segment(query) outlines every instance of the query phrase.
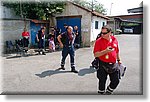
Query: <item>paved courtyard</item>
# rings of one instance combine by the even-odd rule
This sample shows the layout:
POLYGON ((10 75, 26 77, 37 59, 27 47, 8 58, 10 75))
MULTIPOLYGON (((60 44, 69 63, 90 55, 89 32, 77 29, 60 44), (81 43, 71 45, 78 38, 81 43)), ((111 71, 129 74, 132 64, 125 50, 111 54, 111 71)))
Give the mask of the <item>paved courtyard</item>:
MULTIPOLYGON (((77 74, 70 72, 71 68, 70 67, 70 60, 69 55, 67 58, 65 68, 66 66, 66 70, 56 70, 60 67, 61 51, 59 51, 51 53, 46 53, 46 55, 39 55, 24 57, 22 57, 6 59, 6 57, 1 57, 2 67, 1 69, 2 73, 2 82, 1 87, 2 87, 1 91, 5 94, 97 94, 98 85, 98 81, 96 77, 96 71, 92 68, 90 68, 91 63, 94 58, 93 53, 92 54, 93 47, 89 47, 85 48, 81 48, 75 51, 75 57, 76 67, 79 72, 78 74, 77 74)), ((120 46, 120 51, 121 57, 123 64, 127 66, 127 70, 124 77, 120 80, 120 84, 119 85, 115 91, 114 94, 143 94, 143 87, 142 89, 143 83, 142 76, 143 72, 142 67, 142 36, 140 35, 133 35, 123 34, 121 35, 115 35, 118 39, 120 46)), ((108 85, 109 81, 107 81, 108 85)))

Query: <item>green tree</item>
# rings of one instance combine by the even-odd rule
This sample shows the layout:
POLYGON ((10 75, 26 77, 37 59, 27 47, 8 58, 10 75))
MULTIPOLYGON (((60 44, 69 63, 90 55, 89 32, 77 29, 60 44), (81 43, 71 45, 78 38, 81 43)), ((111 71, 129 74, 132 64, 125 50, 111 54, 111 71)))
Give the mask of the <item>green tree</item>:
POLYGON ((20 15, 23 18, 38 19, 44 19, 48 20, 49 18, 50 17, 56 15, 54 14, 62 13, 64 9, 65 3, 63 2, 57 2, 51 1, 47 2, 43 2, 39 0, 37 1, 39 2, 33 2, 29 1, 23 2, 20 0, 21 1, 9 2, 4 1, 2 2, 3 6, 5 6, 14 10, 16 14, 16 15, 20 15))
POLYGON ((76 3, 82 6, 92 10, 93 11, 100 12, 98 13, 106 14, 106 10, 107 11, 104 7, 104 5, 99 3, 98 1, 94 0, 90 0, 89 2, 85 0, 72 0, 72 2, 76 3))

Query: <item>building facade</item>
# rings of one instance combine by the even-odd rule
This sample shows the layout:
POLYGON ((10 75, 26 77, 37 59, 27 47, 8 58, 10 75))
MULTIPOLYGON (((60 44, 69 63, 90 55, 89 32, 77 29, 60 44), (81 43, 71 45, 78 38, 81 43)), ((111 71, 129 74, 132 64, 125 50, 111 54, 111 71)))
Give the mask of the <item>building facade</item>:
POLYGON ((56 23, 57 27, 61 27, 59 28, 63 29, 63 24, 66 23, 67 25, 76 26, 76 24, 79 28, 80 34, 81 34, 82 46, 90 46, 90 42, 94 41, 99 33, 101 32, 101 28, 102 26, 107 24, 108 17, 105 16, 96 12, 94 12, 77 4, 71 2, 67 2, 64 10, 63 13, 60 14, 56 16, 56 23))
POLYGON ((109 19, 107 23, 112 27, 115 34, 118 32, 116 32, 118 28, 119 29, 122 30, 122 33, 130 33, 139 34, 143 33, 143 2, 141 2, 140 5, 140 7, 129 9, 127 10, 129 14, 127 15, 121 15, 113 16, 109 16, 110 20, 109 19))
POLYGON ((12 41, 12 43, 15 43, 15 40, 21 39, 22 37, 22 31, 23 33, 25 26, 30 35, 30 37, 29 41, 31 46, 34 46, 35 44, 35 38, 38 31, 39 29, 40 31, 41 26, 46 26, 47 28, 46 32, 44 33, 46 34, 48 33, 49 21, 41 20, 26 19, 22 19, 21 17, 16 15, 13 10, 2 5, 0 5, 1 11, 0 21, 1 23, 1 42, 2 48, 3 46, 5 50, 6 43, 4 42, 8 41, 12 41))
MULTIPOLYGON (((86 46, 90 46, 90 42, 94 41, 99 33, 101 32, 101 27, 107 24, 107 21, 109 18, 101 14, 88 9, 81 6, 77 4, 70 2, 66 2, 65 8, 63 12, 64 13, 59 14, 54 17, 54 25, 50 25, 52 26, 56 26, 62 30, 63 33, 64 29, 64 26, 63 28, 64 23, 73 27, 74 26, 78 26, 80 34, 81 44, 83 47, 86 46)), ((1 21, 3 41, 4 42, 8 40, 13 40, 13 41, 20 38, 26 23, 27 28, 31 36, 30 37, 30 41, 31 45, 34 45, 35 43, 35 36, 37 32, 40 28, 41 26, 46 25, 49 27, 49 23, 51 24, 52 22, 43 21, 39 21, 28 19, 27 18, 26 22, 19 16, 14 15, 14 11, 1 5, 2 11, 1 21)))

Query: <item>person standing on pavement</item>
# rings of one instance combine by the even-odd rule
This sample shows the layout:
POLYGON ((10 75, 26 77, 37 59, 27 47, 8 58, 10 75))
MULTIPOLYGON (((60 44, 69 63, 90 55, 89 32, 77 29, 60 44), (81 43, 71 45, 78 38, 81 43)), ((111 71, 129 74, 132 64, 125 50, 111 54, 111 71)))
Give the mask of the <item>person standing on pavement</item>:
POLYGON ((118 71, 117 68, 114 67, 115 64, 118 60, 118 64, 121 64, 121 59, 120 59, 118 43, 117 39, 113 36, 112 37, 111 30, 111 26, 110 28, 107 24, 106 26, 103 26, 101 32, 101 37, 97 40, 96 40, 93 53, 94 53, 94 57, 98 57, 100 61, 99 62, 99 69, 97 71, 97 77, 99 80, 99 88, 98 93, 101 94, 112 94, 113 92, 117 87, 119 83, 118 71), (107 78, 107 75, 109 75, 110 79, 110 83, 107 87, 106 92, 105 90, 105 86, 107 78))
POLYGON ((44 36, 45 28, 43 26, 38 32, 36 36, 38 44, 39 52, 40 55, 41 51, 43 55, 46 55, 44 51, 44 44, 45 34, 44 36))
POLYGON ((61 65, 61 69, 65 70, 64 66, 65 64, 66 57, 67 57, 69 53, 70 56, 71 70, 71 72, 78 73, 78 72, 75 68, 74 57, 75 55, 74 46, 73 46, 75 38, 75 34, 73 32, 73 28, 70 26, 68 26, 67 31, 59 35, 57 38, 61 48, 63 48, 62 53, 61 65), (62 40, 63 38, 64 40, 63 41, 65 42, 62 42, 62 40))
POLYGON ((80 47, 80 32, 79 34, 78 26, 74 26, 74 32, 76 35, 75 43, 75 47, 78 48, 80 47))

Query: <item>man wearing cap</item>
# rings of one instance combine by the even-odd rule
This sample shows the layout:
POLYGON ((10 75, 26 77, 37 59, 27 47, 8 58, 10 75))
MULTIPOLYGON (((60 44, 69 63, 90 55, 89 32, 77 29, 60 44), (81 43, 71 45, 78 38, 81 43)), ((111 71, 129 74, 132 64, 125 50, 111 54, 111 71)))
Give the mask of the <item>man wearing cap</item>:
POLYGON ((107 25, 105 26, 103 26, 101 32, 101 37, 97 40, 96 40, 93 53, 94 53, 94 57, 98 57, 100 61, 99 62, 99 69, 97 71, 97 77, 99 80, 99 88, 98 93, 101 94, 112 94, 114 90, 118 86, 119 82, 118 71, 114 66, 117 60, 119 64, 121 64, 121 60, 120 59, 118 43, 117 39, 113 36, 112 36, 111 32, 111 28, 107 25), (107 78, 107 75, 109 75, 110 79, 110 83, 107 87, 106 92, 105 90, 105 86, 107 78))

